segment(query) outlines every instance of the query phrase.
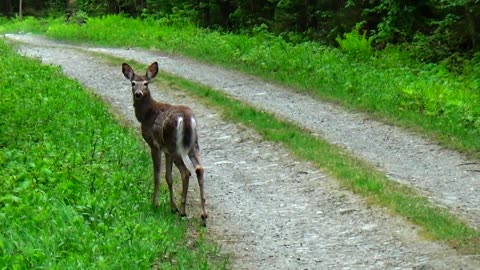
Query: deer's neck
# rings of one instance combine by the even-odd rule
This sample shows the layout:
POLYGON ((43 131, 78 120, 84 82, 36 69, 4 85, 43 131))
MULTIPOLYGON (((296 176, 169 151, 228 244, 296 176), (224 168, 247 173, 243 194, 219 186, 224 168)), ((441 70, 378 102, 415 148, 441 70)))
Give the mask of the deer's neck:
POLYGON ((138 121, 143 124, 149 120, 150 119, 155 119, 159 112, 158 113, 156 109, 158 106, 158 102, 151 97, 152 96, 148 96, 140 100, 134 100, 135 115, 138 121))

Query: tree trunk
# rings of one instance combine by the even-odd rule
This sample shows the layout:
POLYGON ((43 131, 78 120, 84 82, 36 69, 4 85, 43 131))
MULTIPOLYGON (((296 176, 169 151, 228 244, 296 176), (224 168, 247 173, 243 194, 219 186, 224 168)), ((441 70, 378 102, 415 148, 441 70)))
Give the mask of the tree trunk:
POLYGON ((22 11, 23 13, 22 7, 23 1, 21 0, 19 0, 19 19, 22 20, 23 16, 22 11))

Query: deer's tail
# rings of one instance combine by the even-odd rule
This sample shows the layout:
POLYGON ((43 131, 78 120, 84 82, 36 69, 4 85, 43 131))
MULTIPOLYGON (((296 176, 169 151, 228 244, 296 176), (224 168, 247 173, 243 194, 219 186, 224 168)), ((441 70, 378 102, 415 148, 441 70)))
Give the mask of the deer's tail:
POLYGON ((196 132, 197 128, 197 124, 195 118, 192 116, 186 117, 186 119, 182 116, 177 117, 177 133, 176 140, 177 148, 182 156, 188 153, 193 146, 194 146, 195 140, 197 136, 196 132))

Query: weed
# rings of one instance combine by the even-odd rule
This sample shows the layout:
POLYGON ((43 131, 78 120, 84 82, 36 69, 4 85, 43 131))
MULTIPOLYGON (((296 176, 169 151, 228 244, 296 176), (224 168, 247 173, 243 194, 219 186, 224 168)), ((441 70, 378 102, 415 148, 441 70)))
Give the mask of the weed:
POLYGON ((371 46, 373 39, 372 37, 368 38, 366 36, 366 30, 361 35, 360 30, 362 24, 358 24, 350 33, 345 33, 342 38, 337 36, 336 40, 340 46, 340 48, 348 54, 354 56, 357 60, 368 59, 372 56, 372 51, 371 46))

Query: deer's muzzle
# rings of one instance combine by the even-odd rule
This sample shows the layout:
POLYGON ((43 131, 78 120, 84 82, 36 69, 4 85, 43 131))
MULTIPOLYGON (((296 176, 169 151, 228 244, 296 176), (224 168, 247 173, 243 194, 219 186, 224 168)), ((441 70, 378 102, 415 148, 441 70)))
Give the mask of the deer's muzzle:
POLYGON ((134 94, 134 98, 139 99, 140 99, 144 96, 143 95, 142 91, 135 91, 134 94))

